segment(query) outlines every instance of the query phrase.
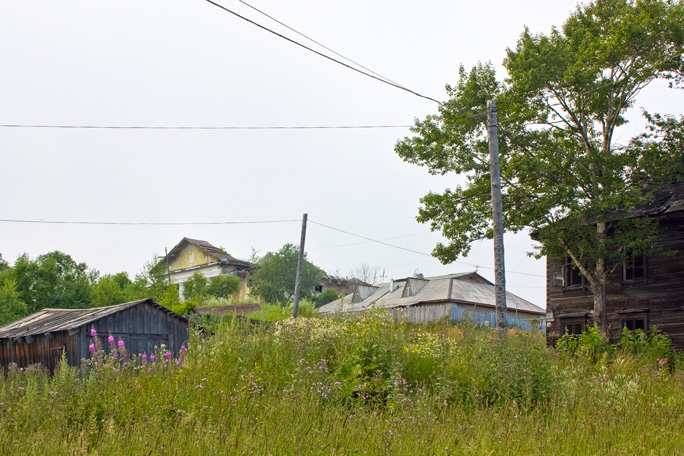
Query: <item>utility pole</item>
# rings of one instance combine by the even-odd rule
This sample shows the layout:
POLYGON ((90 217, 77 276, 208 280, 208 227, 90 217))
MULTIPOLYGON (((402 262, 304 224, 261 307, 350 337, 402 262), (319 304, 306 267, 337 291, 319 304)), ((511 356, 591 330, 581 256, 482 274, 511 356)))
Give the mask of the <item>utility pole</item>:
POLYGON ((171 283, 170 272, 169 260, 168 251, 166 247, 165 248, 165 255, 167 270, 167 276, 169 284, 171 283))
POLYGON ((296 319, 298 312, 298 307, 301 288, 302 272, 304 257, 305 241, 306 233, 307 217, 307 213, 303 214, 299 255, 298 260, 296 279, 293 306, 293 310, 292 317, 296 319))
POLYGON ((495 298, 497 325, 498 329, 507 327, 507 310, 505 284, 505 276, 503 230, 502 200, 497 128, 498 126, 496 112, 496 100, 487 100, 487 127, 489 146, 492 203, 493 225, 494 254, 495 262, 495 298))

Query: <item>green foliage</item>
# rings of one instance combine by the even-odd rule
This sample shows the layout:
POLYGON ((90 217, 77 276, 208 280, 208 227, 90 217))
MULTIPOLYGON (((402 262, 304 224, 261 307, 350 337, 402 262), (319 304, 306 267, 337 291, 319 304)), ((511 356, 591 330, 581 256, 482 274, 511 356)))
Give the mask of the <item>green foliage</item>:
POLYGON ((314 298, 314 300, 316 307, 320 307, 333 301, 337 300, 340 296, 335 289, 330 288, 325 290, 314 298))
POLYGON ((626 354, 635 355, 640 355, 652 361, 663 359, 673 361, 675 356, 671 339, 665 334, 658 329, 654 327, 646 333, 639 329, 632 331, 623 327, 621 338, 619 345, 621 351, 626 354))
POLYGON ((47 307, 58 308, 86 308, 91 306, 90 292, 97 273, 88 269, 86 263, 77 263, 68 255, 58 251, 39 256, 34 262, 26 254, 19 257, 12 268, 16 282, 16 286, 22 300, 26 303, 28 312, 32 313, 47 307))
POLYGON ((235 296, 239 290, 240 280, 237 276, 231 275, 223 275, 212 278, 208 285, 207 293, 211 296, 228 299, 235 296))
MULTIPOLYGON (((287 243, 278 252, 264 256, 257 264, 257 270, 250 276, 250 291, 267 303, 278 303, 283 306, 292 300, 294 292, 299 251, 298 246, 287 243)), ((315 287, 321 283, 322 271, 307 260, 304 254, 305 260, 302 269, 301 293, 302 297, 312 297, 315 287)))
POLYGON ((208 286, 209 282, 207 278, 199 272, 195 272, 184 284, 185 285, 184 296, 186 300, 192 299, 199 303, 203 302, 207 293, 208 286))
POLYGON ((560 351, 572 355, 579 355, 588 359, 595 364, 604 356, 613 354, 616 346, 609 344, 608 339, 599 330, 596 326, 589 326, 582 334, 578 335, 565 334, 557 341, 556 348, 560 351))
POLYGON ((27 313, 27 306, 21 299, 19 294, 16 289, 16 284, 13 278, 7 278, 4 280, 0 280, 0 326, 2 326, 24 317, 27 313))
POLYGON ((131 295, 129 287, 131 287, 132 283, 124 271, 115 275, 107 275, 100 277, 96 284, 93 286, 91 296, 93 307, 101 307, 113 305, 131 301, 131 295))
POLYGON ((653 241, 657 227, 652 220, 620 217, 651 200, 653 194, 644 191, 646 182, 654 188, 669 187, 678 174, 682 176, 682 121, 647 114, 652 130, 624 145, 614 144, 614 130, 626 122, 625 113, 633 106, 640 90, 656 79, 667 80, 674 86, 680 86, 684 77, 684 6, 681 2, 612 0, 592 2, 577 9, 560 29, 553 28, 549 35, 534 35, 525 29, 514 49, 508 49, 504 64, 508 77, 504 82, 497 81, 493 64, 478 64, 469 72, 461 68, 457 87, 447 86, 449 100, 438 108, 440 113, 415 122, 412 136, 398 142, 395 151, 407 162, 425 166, 431 174, 459 173, 468 176, 464 186, 424 196, 417 219, 442 233, 449 243, 437 245, 432 254, 446 264, 468 253, 472 241, 492 237, 487 133, 485 111, 487 100, 496 99, 505 229, 515 232, 531 227, 542 244, 536 255, 560 258, 570 255, 590 285, 597 304, 596 317, 605 331, 605 313, 600 305, 610 267, 618 267, 629 254, 657 253, 653 241))
POLYGON ((20 370, 13 366, 0 376, 0 438, 3 454, 64 454, 77 453, 100 454, 259 454, 354 454, 565 455, 569 448, 577 454, 682 454, 684 442, 675 435, 684 415, 681 364, 674 365, 674 373, 619 353, 599 367, 579 357, 567 357, 545 347, 545 338, 539 333, 511 331, 503 333, 470 325, 435 324, 430 326, 395 323, 390 313, 377 311, 340 320, 299 318, 268 325, 254 325, 237 317, 221 321, 211 338, 194 331, 180 367, 162 352, 156 353, 154 363, 117 348, 116 357, 99 352, 81 370, 63 365, 52 375, 36 367, 20 370))

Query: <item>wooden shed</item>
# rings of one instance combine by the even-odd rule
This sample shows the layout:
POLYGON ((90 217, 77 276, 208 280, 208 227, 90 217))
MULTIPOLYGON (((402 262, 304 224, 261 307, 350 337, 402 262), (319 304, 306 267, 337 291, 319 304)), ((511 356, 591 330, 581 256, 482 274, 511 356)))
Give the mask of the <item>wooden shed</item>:
POLYGON ((32 364, 41 364, 53 371, 58 364, 64 350, 70 366, 79 366, 82 358, 90 358, 89 345, 92 341, 91 329, 95 329, 103 347, 108 347, 107 339, 110 335, 123 341, 130 354, 153 353, 154 349, 163 344, 176 354, 188 337, 188 318, 173 312, 150 299, 146 299, 107 307, 84 309, 45 309, 0 328, 0 366, 7 368, 10 363, 15 363, 20 367, 26 367, 32 364))

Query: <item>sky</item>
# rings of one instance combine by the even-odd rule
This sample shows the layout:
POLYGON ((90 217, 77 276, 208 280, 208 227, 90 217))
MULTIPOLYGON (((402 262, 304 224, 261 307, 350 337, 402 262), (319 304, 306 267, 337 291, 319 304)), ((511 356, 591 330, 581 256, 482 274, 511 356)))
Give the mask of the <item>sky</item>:
MULTIPOLYGON (((0 222, 0 254, 11 263, 24 252, 33 257, 58 249, 104 274, 126 271, 133 277, 144 265, 186 237, 207 240, 240 259, 277 250, 285 243, 299 244, 302 214, 309 214, 306 249, 309 260, 330 274, 347 275, 363 263, 379 269, 386 280, 422 273, 427 276, 475 270, 493 282, 493 247, 491 241, 477 242, 468 257, 446 266, 428 255, 443 238, 415 220, 422 196, 464 183, 460 175, 430 176, 426 169, 403 162, 394 151, 394 143, 411 133, 406 126, 437 111, 437 104, 361 75, 269 33, 203 0, 0 1, 0 124, 27 125, 184 126, 337 126, 388 125, 394 128, 355 129, 179 130, 0 128, 0 220, 26 220, 155 223, 241 222, 274 221, 278 223, 202 225, 91 225, 0 222), (364 240, 328 227, 396 245, 406 250, 364 240)), ((251 0, 249 4, 343 55, 415 91, 438 100, 446 100, 445 84, 456 84, 460 64, 468 69, 480 61, 493 61, 503 78, 502 59, 526 26, 534 33, 548 33, 553 25, 560 26, 576 6, 576 1, 393 1, 251 0)), ((507 290, 545 308, 545 261, 528 257, 532 244, 527 233, 505 235, 507 290)), ((684 98, 655 85, 644 91, 636 106, 676 114, 684 98)), ((335 56, 236 0, 217 2, 252 20, 325 53, 335 56)), ((637 110, 625 138, 642 128, 637 110)))

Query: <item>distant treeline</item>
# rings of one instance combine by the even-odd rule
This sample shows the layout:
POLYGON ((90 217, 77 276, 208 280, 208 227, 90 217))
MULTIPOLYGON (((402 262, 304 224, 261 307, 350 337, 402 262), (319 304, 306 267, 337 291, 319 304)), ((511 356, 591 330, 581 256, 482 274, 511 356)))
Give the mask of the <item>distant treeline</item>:
POLYGON ((148 263, 141 272, 131 279, 126 272, 102 275, 96 270, 88 267, 86 263, 78 263, 69 255, 59 251, 54 251, 31 259, 27 254, 21 255, 12 266, 0 256, 0 326, 45 308, 86 308, 112 305, 139 299, 152 298, 161 304, 170 308, 179 305, 178 291, 176 286, 168 283, 164 275, 164 271, 156 269, 154 263, 148 263))

